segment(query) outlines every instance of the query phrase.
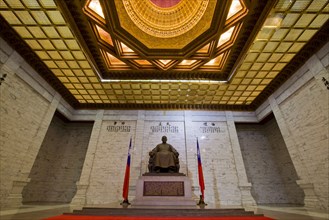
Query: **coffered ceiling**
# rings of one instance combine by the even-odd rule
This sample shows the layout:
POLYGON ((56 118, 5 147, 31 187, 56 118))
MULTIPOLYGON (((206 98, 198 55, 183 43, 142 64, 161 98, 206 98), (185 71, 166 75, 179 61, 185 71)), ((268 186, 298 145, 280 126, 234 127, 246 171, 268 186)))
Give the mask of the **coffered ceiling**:
POLYGON ((329 25, 329 0, 271 0, 267 1, 233 0, 108 0, 0 0, 0 20, 1 36, 19 52, 75 109, 193 109, 216 110, 254 110, 304 63, 309 57, 328 41, 329 25))

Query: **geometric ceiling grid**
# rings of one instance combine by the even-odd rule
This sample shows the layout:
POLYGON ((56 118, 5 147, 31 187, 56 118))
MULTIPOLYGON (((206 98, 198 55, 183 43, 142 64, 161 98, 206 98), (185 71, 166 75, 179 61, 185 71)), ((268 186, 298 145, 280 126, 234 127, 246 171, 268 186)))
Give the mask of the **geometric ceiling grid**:
POLYGON ((0 6, 0 19, 1 37, 10 43, 40 73, 75 108, 136 109, 208 109, 253 110, 258 106, 295 71, 313 53, 328 41, 329 2, 325 0, 313 0, 298 1, 294 0, 262 1, 239 0, 225 1, 198 0, 181 0, 170 6, 163 4, 159 1, 141 0, 137 6, 136 1, 72 0, 55 1, 51 0, 2 0, 0 6))

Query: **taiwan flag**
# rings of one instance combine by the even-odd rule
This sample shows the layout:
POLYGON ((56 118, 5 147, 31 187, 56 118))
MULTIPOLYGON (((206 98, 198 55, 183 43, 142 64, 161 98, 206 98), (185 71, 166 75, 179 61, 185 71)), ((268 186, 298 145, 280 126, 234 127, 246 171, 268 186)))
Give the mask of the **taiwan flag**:
POLYGON ((204 200, 204 192, 205 188, 203 174, 201 159, 200 150, 198 141, 198 137, 197 140, 197 152, 198 166, 198 170, 199 184, 202 196, 202 200, 204 200))
POLYGON ((128 152, 127 162, 126 167, 124 180, 123 189, 123 194, 122 194, 124 201, 128 202, 128 198, 129 184, 130 172, 130 168, 131 156, 130 151, 132 147, 132 138, 130 138, 130 142, 128 152))

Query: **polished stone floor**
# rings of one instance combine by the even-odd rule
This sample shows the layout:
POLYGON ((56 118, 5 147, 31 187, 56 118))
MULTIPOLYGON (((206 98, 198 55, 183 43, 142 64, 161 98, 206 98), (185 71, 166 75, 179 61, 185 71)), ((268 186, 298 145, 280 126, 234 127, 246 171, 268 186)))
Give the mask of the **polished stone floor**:
MULTIPOLYGON (((71 212, 75 209, 79 209, 79 207, 74 207, 67 204, 45 204, 41 205, 32 204, 28 205, 24 205, 17 209, 4 209, 0 211, 0 220, 40 220, 49 217, 59 215, 66 212, 71 212)), ((321 210, 310 210, 303 207, 289 207, 267 206, 254 206, 252 207, 246 207, 246 210, 251 210, 256 213, 263 214, 268 217, 279 220, 322 220, 329 219, 329 215, 328 212, 321 210)), ((114 207, 118 208, 122 206, 112 204, 107 207, 114 207)), ((105 205, 101 207, 106 207, 105 205)))

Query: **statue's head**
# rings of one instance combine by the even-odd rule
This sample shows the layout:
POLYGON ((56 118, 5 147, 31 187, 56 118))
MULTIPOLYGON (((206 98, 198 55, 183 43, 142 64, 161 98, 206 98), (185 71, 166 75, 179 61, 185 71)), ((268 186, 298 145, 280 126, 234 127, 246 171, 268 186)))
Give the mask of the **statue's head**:
POLYGON ((165 136, 162 137, 162 142, 165 143, 166 143, 167 139, 167 137, 165 136))

